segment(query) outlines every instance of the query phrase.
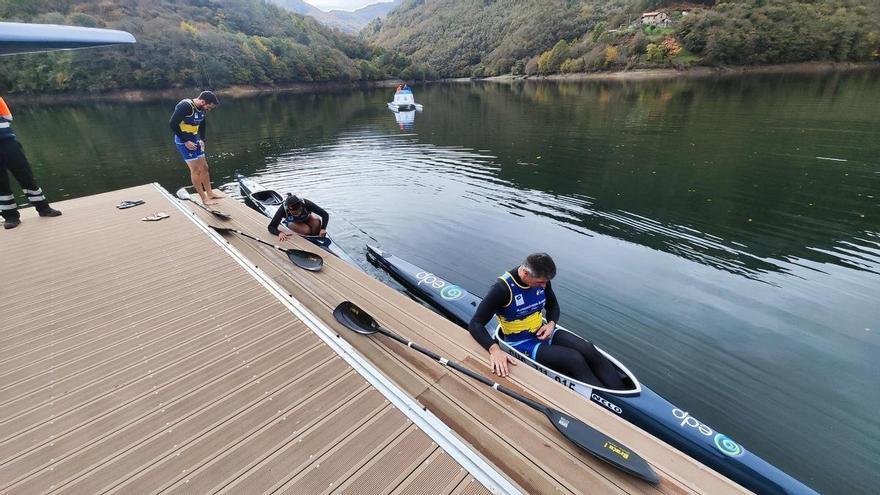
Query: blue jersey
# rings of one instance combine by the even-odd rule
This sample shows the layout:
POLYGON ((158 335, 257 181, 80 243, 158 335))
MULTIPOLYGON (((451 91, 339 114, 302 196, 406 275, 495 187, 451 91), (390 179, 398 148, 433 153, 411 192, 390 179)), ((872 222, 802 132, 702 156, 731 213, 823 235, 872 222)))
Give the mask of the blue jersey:
POLYGON ((544 288, 523 286, 516 282, 509 272, 505 272, 499 279, 505 282, 510 292, 510 298, 507 305, 497 313, 502 330, 505 335, 515 334, 521 332, 536 332, 542 325, 542 312, 546 303, 546 294, 544 288))
POLYGON ((205 113, 197 108, 192 99, 185 99, 177 104, 176 111, 183 105, 188 105, 189 113, 185 115, 178 125, 180 134, 175 133, 175 143, 180 144, 186 141, 189 141, 197 143, 200 139, 199 134, 200 127, 205 119, 205 113))

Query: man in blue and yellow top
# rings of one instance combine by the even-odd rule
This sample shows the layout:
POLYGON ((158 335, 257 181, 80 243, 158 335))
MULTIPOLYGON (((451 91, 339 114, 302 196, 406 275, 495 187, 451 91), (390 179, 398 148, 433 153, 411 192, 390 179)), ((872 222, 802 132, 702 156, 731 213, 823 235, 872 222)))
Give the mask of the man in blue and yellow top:
POLYGON ((41 217, 53 217, 61 215, 60 211, 51 208, 42 190, 35 182, 32 170, 21 145, 17 140, 12 128, 13 115, 5 102, 0 96, 0 214, 4 219, 4 229, 11 229, 17 227, 20 223, 20 217, 7 172, 11 173, 16 179, 31 204, 33 204, 41 217))
POLYGON ((516 364, 515 360, 504 352, 487 331, 485 325, 496 315, 501 327, 500 336, 510 345, 522 353, 553 370, 585 383, 612 388, 623 388, 623 383, 613 365, 605 359, 591 343, 564 332, 553 334, 560 315, 560 309, 550 281, 556 274, 556 265, 547 253, 535 253, 529 255, 520 266, 502 274, 491 288, 469 323, 469 330, 474 339, 488 350, 492 371, 500 376, 508 376, 508 364, 516 364))
POLYGON ((212 91, 202 91, 197 98, 181 100, 177 105, 168 123, 174 135, 174 142, 190 170, 192 182, 204 205, 216 204, 216 200, 225 196, 212 188, 205 153, 206 127, 206 113, 219 106, 219 99, 212 91))

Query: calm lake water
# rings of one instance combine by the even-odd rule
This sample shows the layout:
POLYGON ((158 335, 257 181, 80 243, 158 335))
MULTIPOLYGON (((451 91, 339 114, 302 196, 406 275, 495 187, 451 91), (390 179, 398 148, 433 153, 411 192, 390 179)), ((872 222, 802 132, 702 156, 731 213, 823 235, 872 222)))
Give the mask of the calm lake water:
MULTIPOLYGON (((880 135, 880 71, 814 76, 762 76, 682 81, 433 85, 414 89, 425 112, 401 116, 388 111, 389 89, 313 95, 282 95, 227 101, 209 116, 209 160, 215 185, 229 185, 236 169, 277 190, 299 192, 331 211, 330 234, 366 267, 363 247, 368 241, 482 295, 500 272, 516 265, 529 252, 543 250, 553 254, 561 271, 554 283, 562 305, 562 324, 581 332, 619 357, 654 390, 816 489, 828 493, 875 493, 880 483, 880 135)), ((173 146, 166 123, 175 101, 143 103, 19 104, 8 98, 16 114, 15 128, 50 199, 60 200, 156 181, 172 191, 188 182, 187 170, 173 146)))

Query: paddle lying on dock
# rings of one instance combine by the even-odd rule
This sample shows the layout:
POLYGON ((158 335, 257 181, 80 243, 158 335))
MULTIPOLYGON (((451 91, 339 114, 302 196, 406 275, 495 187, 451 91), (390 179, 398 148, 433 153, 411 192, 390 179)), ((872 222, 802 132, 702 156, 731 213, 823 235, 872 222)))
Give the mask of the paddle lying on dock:
POLYGON ((319 271, 323 266, 323 258, 319 255, 304 250, 283 248, 236 229, 225 227, 211 226, 210 227, 218 232, 232 232, 266 245, 270 246, 278 250, 286 253, 291 262, 303 269, 310 271, 319 271))
POLYGON ((659 483, 659 477, 645 460, 622 444, 571 416, 527 398, 453 361, 446 359, 419 345, 405 339, 379 325, 374 318, 351 302, 343 301, 333 311, 334 318, 345 327, 361 335, 380 333, 425 355, 459 372, 523 403, 544 414, 561 434, 583 450, 625 472, 654 484, 659 483))
POLYGON ((221 211, 211 208, 209 208, 199 203, 192 200, 189 194, 186 190, 186 188, 180 188, 176 193, 176 195, 179 199, 192 202, 201 208, 210 213, 214 215, 223 219, 232 219, 231 215, 221 211))

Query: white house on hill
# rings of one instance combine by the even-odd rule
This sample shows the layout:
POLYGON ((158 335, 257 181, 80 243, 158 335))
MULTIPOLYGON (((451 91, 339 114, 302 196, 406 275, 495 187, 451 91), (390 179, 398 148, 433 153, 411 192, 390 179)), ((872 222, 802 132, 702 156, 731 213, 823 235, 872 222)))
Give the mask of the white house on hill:
POLYGON ((643 25, 648 25, 662 27, 670 27, 673 22, 670 16, 665 12, 644 12, 641 17, 641 21, 643 25))

